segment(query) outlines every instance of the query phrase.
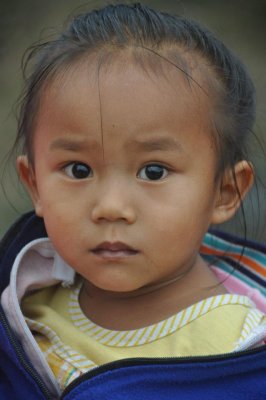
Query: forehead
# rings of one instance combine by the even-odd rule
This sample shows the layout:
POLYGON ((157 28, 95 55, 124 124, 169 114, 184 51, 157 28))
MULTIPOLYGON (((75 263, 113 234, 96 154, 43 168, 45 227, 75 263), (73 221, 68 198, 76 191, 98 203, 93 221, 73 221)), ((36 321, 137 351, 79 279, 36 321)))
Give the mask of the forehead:
POLYGON ((81 132, 85 130, 94 135, 106 134, 113 131, 126 132, 130 136, 149 132, 155 130, 161 130, 175 127, 176 131, 197 129, 197 135, 210 131, 210 110, 209 97, 202 88, 203 84, 202 74, 195 68, 191 73, 192 79, 186 76, 183 72, 166 62, 158 63, 156 68, 136 62, 131 59, 122 57, 114 60, 106 60, 102 63, 97 60, 86 60, 61 71, 45 89, 41 97, 36 133, 43 131, 50 133, 56 131, 57 124, 64 128, 64 132, 81 132))

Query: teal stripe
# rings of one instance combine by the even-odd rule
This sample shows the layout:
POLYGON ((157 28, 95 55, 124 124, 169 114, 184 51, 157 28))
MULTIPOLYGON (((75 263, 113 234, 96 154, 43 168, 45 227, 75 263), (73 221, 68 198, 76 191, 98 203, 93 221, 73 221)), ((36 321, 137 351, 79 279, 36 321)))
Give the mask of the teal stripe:
MULTIPOLYGON (((206 234, 203 243, 210 247, 221 251, 225 253, 229 251, 237 255, 241 255, 241 251, 243 250, 243 246, 235 244, 232 243, 216 237, 210 234, 206 234)), ((244 251, 244 255, 259 263, 262 267, 266 268, 266 255, 261 252, 258 251, 250 248, 245 248, 244 251)))

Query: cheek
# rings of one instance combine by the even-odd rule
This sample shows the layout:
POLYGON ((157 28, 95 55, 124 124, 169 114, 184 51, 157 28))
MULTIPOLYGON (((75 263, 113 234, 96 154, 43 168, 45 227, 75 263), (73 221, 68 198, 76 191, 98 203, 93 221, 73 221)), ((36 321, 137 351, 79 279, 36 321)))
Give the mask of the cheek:
POLYGON ((151 231, 159 237, 162 241, 161 245, 164 246, 164 238, 167 238, 167 242, 176 243, 187 243, 191 241, 194 243, 200 244, 202 238, 209 226, 214 206, 213 195, 210 191, 207 190, 203 192, 199 190, 195 190, 195 186, 191 185, 192 190, 181 191, 164 203, 164 206, 154 207, 155 212, 150 214, 151 227, 151 231))
POLYGON ((70 204, 59 202, 55 202, 47 201, 43 207, 43 217, 47 233, 53 244, 58 250, 60 252, 61 249, 73 249, 75 241, 80 241, 82 232, 85 230, 81 225, 82 218, 78 215, 77 209, 70 201, 70 204))

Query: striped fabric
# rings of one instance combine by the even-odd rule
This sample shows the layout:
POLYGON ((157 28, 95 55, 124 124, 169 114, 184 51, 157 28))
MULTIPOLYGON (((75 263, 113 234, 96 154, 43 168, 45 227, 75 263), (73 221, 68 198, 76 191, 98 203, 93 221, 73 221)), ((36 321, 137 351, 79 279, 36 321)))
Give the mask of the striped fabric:
POLYGON ((61 389, 63 389, 75 379, 91 369, 97 367, 97 365, 83 355, 78 353, 69 346, 62 342, 59 337, 54 331, 44 324, 28 319, 26 319, 28 325, 33 333, 36 340, 43 354, 53 373, 56 377, 61 389))
MULTIPOLYGON (((251 307, 252 305, 248 298, 244 296, 229 294, 220 295, 208 298, 197 303, 174 315, 167 319, 144 328, 127 331, 118 331, 110 330, 100 327, 85 317, 80 308, 78 298, 80 287, 77 287, 71 294, 71 299, 69 305, 69 312, 74 325, 80 330, 95 340, 104 345, 114 347, 130 347, 137 346, 149 343, 169 335, 179 330, 189 323, 217 308, 229 304, 237 304, 251 307)), ((261 312, 260 314, 260 321, 261 319, 261 312)))
MULTIPOLYGON (((140 347, 139 357, 142 353, 141 346, 150 343, 168 336, 175 332, 182 331, 182 328, 188 325, 192 322, 214 310, 224 306, 239 305, 250 308, 246 318, 242 331, 239 336, 235 349, 249 337, 255 329, 261 326, 264 320, 263 314, 256 309, 252 308, 252 304, 248 298, 244 296, 229 294, 220 295, 208 298, 197 303, 163 321, 141 329, 126 331, 114 331, 106 329, 97 325, 85 317, 80 308, 78 298, 81 284, 76 287, 63 290, 69 290, 69 318, 77 329, 76 340, 80 340, 78 330, 87 335, 94 341, 108 347, 116 347, 125 348, 140 347)), ((61 388, 63 389, 76 378, 88 371, 98 366, 87 356, 79 353, 61 340, 59 334, 45 324, 26 318, 27 323, 33 333, 38 344, 44 356, 51 368, 59 383, 61 388)))
MULTIPOLYGON (((250 308, 245 319, 243 327, 236 342, 234 351, 238 350, 246 342, 251 339, 255 331, 263 327, 265 333, 265 318, 261 312, 254 308, 247 297, 235 294, 226 294, 212 297, 201 301, 195 304, 163 321, 141 329, 126 331, 115 331, 106 329, 97 325, 85 317, 80 308, 78 299, 81 283, 73 287, 65 290, 69 290, 69 302, 68 306, 69 320, 77 330, 77 340, 80 333, 87 335, 92 340, 110 349, 112 347, 118 349, 140 347, 140 355, 142 346, 166 337, 180 330, 194 321, 210 312, 223 306, 236 304, 250 308)), ((266 296, 266 249, 262 246, 252 243, 247 244, 239 240, 234 240, 225 234, 215 234, 207 233, 201 248, 201 253, 208 263, 221 269, 227 273, 232 274, 250 287, 259 289, 262 295, 266 296)), ((45 324, 26 318, 27 322, 62 389, 66 387, 70 382, 90 369, 98 366, 86 356, 79 353, 61 341, 57 333, 45 324)))
POLYGON ((232 237, 224 233, 219 233, 214 234, 208 233, 205 237, 201 249, 201 253, 207 262, 216 266, 226 272, 231 273, 252 288, 257 288, 266 298, 266 247, 263 246, 254 242, 249 242, 234 238, 233 242, 232 237))
POLYGON ((256 309, 251 309, 248 314, 245 321, 243 328, 238 344, 240 344, 246 340, 254 330, 255 328, 259 326, 262 317, 261 312, 256 309))

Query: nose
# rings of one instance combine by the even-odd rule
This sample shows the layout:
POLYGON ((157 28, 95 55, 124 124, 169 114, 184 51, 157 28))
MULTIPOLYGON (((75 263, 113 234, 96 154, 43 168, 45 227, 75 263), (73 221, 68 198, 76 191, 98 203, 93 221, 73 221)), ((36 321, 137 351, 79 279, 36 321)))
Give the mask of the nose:
POLYGON ((123 183, 116 180, 103 185, 103 189, 99 191, 97 198, 91 212, 91 218, 94 223, 98 223, 106 221, 109 222, 123 221, 128 224, 133 224, 136 220, 136 210, 133 203, 133 199, 129 190, 123 183))

